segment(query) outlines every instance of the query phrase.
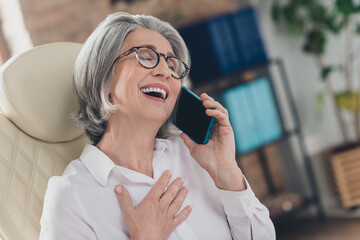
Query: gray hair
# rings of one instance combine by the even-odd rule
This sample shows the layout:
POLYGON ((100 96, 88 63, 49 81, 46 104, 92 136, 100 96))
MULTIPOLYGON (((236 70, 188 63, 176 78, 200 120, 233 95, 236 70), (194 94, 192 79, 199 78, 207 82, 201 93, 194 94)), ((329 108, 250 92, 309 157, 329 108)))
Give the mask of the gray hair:
MULTIPOLYGON (((110 15, 102 22, 98 26, 85 42, 79 54, 75 64, 74 77, 74 83, 75 93, 78 98, 80 108, 78 112, 72 115, 78 124, 84 128, 92 143, 97 144, 102 137, 105 131, 107 122, 111 114, 115 111, 117 106, 112 104, 109 100, 107 94, 109 85, 113 75, 113 62, 122 49, 126 36, 137 28, 144 28, 156 31, 166 38, 172 47, 174 54, 190 66, 190 57, 186 46, 180 34, 168 23, 151 16, 139 15, 132 15, 122 12, 118 12, 110 15)), ((173 126, 171 122, 173 113, 159 130, 157 137, 162 138, 169 138, 173 133, 173 126)))

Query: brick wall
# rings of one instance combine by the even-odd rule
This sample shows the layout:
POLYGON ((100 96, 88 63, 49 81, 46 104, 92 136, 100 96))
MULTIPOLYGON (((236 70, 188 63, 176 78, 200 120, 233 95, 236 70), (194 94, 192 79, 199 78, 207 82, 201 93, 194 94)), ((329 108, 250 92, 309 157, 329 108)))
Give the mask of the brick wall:
POLYGON ((117 11, 123 11, 135 14, 139 13, 143 14, 147 14, 155 16, 170 23, 175 27, 177 27, 188 24, 192 22, 197 21, 208 18, 208 17, 221 14, 225 12, 233 11, 242 5, 249 3, 247 0, 223 0, 219 1, 213 0, 141 0, 131 4, 127 4, 123 2, 118 3, 115 7, 117 11))
POLYGON ((57 41, 66 41, 83 42, 101 20, 108 14, 110 4, 105 0, 96 1, 98 0, 19 0, 24 18, 25 25, 30 35, 32 41, 34 45, 57 41))
MULTIPOLYGON (((149 14, 170 22, 173 26, 178 27, 216 15, 235 10, 241 5, 247 4, 248 0, 224 0, 220 1, 206 0, 134 0, 130 4, 125 1, 119 1, 112 5, 110 0, 10 0, 3 0, 0 6, 2 11, 2 16, 9 8, 10 2, 17 1, 21 11, 25 29, 15 30, 18 34, 11 36, 7 36, 8 31, 3 31, 8 43, 16 41, 21 31, 24 31, 24 35, 29 35, 31 44, 34 46, 50 42, 61 41, 84 42, 89 35, 100 22, 110 13, 118 11, 123 11, 135 14, 149 14)), ((10 56, 24 50, 9 44, 10 56)), ((6 24, 7 18, 2 21, 6 24)), ((12 29, 19 24, 13 25, 12 29)))

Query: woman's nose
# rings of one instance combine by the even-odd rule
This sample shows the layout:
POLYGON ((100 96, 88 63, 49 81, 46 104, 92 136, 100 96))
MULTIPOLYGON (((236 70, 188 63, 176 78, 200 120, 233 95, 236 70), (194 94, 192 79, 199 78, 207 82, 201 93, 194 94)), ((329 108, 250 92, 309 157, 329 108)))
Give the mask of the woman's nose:
POLYGON ((153 76, 161 76, 167 79, 170 77, 171 77, 171 70, 170 70, 166 61, 164 57, 160 57, 158 65, 152 70, 153 76))

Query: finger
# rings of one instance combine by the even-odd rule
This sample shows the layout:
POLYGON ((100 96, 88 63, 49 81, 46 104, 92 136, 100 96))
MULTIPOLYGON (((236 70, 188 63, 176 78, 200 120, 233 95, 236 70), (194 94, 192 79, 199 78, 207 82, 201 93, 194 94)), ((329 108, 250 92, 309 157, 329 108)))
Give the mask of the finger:
POLYGON ((230 126, 230 123, 227 115, 220 111, 219 110, 207 109, 206 112, 207 115, 210 116, 214 117, 219 121, 220 125, 225 126, 230 126))
POLYGON ((200 96, 200 97, 203 102, 204 107, 209 108, 214 108, 221 111, 227 115, 228 117, 228 110, 224 107, 218 102, 216 101, 211 97, 207 94, 206 93, 202 93, 200 96))
POLYGON ((203 102, 204 107, 209 109, 211 108, 215 108, 213 109, 219 110, 224 113, 224 114, 228 116, 228 110, 224 107, 218 102, 216 101, 207 100, 203 102))
POLYGON ((170 170, 166 170, 160 177, 153 187, 152 188, 146 197, 155 198, 159 200, 164 192, 170 180, 171 176, 172 175, 170 170))
POLYGON ((185 187, 182 187, 180 191, 176 197, 171 204, 169 208, 169 214, 172 216, 174 216, 180 209, 188 193, 188 189, 184 186, 185 187))
POLYGON ((193 209, 189 206, 186 206, 177 216, 173 218, 173 227, 174 229, 184 221, 190 214, 192 210, 193 209))
POLYGON ((183 132, 181 135, 182 140, 183 138, 184 143, 189 150, 191 153, 192 151, 192 150, 197 144, 190 138, 185 134, 183 132))
POLYGON ((178 193, 182 186, 184 181, 183 179, 179 177, 174 180, 163 194, 160 200, 160 202, 163 206, 167 206, 167 208, 174 199, 178 193))
POLYGON ((125 187, 121 185, 117 185, 114 190, 115 190, 116 196, 117 196, 120 207, 122 210, 123 214, 125 214, 125 215, 131 212, 134 208, 130 195, 125 187))
POLYGON ((200 98, 202 101, 211 100, 215 100, 206 93, 202 93, 200 96, 200 98))

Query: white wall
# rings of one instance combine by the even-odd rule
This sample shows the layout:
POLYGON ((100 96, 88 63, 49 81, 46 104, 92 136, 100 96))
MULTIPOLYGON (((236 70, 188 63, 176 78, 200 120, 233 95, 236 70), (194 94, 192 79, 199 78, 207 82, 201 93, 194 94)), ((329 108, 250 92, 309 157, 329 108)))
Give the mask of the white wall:
MULTIPOLYGON (((328 97, 325 98, 325 104, 323 110, 322 119, 320 119, 316 111, 315 97, 318 92, 324 91, 324 86, 320 79, 318 70, 312 57, 302 52, 302 39, 295 37, 289 35, 280 29, 272 20, 270 14, 271 1, 257 0, 251 1, 258 6, 258 13, 260 20, 262 31, 268 52, 271 57, 279 57, 284 61, 291 85, 302 125, 304 133, 310 146, 310 153, 315 154, 323 149, 341 143, 341 137, 332 106, 328 97)), ((330 38, 325 59, 326 62, 337 63, 344 58, 344 47, 345 41, 344 34, 336 38, 330 38)), ((336 89, 340 89, 343 85, 341 82, 343 77, 339 74, 331 76, 336 89)))
MULTIPOLYGON (((300 116, 300 120, 309 154, 312 156, 312 162, 321 194, 320 197, 325 209, 325 214, 329 217, 356 217, 360 216, 360 211, 347 211, 342 208, 338 199, 334 192, 334 186, 328 183, 331 177, 327 171, 326 159, 322 158, 319 154, 321 151, 341 143, 341 134, 328 96, 326 95, 321 119, 316 111, 315 97, 317 93, 324 92, 324 86, 320 79, 318 70, 312 57, 302 52, 302 42, 300 38, 290 36, 275 25, 271 18, 271 0, 251 0, 253 4, 257 5, 259 21, 263 36, 269 56, 275 58, 280 57, 284 62, 289 79, 296 106, 300 116)), ((337 37, 329 39, 325 58, 327 62, 337 64, 344 60, 345 54, 345 33, 337 37)), ((332 78, 335 88, 339 90, 344 86, 342 81, 343 77, 341 74, 334 74, 332 78)), ((354 64, 355 82, 359 81, 359 61, 354 64)), ((360 37, 356 37, 359 39, 353 41, 355 48, 360 46, 360 37)), ((351 118, 347 114, 347 125, 351 127, 351 118)), ((304 166, 299 162, 299 168, 303 170, 304 166)), ((349 133, 354 136, 351 128, 349 128, 349 133)))
POLYGON ((33 45, 30 38, 28 31, 27 31, 23 20, 23 16, 19 4, 19 0, 0 0, 0 10, 2 21, 3 27, 2 25, 4 35, 8 45, 10 52, 10 56, 16 55, 26 50, 31 48, 33 45))

